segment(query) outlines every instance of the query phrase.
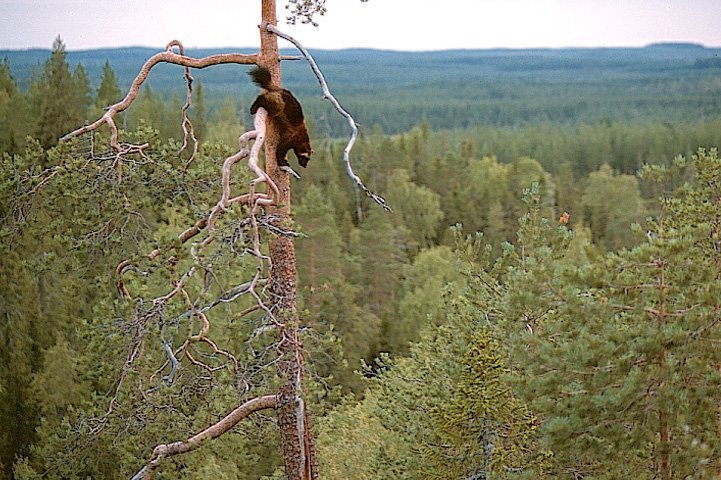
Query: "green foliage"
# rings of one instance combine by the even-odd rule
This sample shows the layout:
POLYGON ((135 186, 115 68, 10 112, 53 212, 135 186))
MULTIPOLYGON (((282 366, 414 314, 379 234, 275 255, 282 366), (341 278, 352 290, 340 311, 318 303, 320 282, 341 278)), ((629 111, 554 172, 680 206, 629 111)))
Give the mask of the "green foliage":
MULTIPOLYGON (((293 181, 300 306, 309 370, 308 396, 318 417, 322 475, 328 478, 566 478, 710 478, 721 472, 718 417, 718 314, 721 220, 718 205, 721 166, 716 149, 700 150, 690 162, 669 160, 699 145, 720 145, 721 124, 715 114, 689 121, 688 110, 713 112, 718 89, 713 68, 689 76, 685 58, 678 61, 650 86, 648 62, 634 70, 605 63, 609 81, 601 81, 588 56, 577 60, 573 69, 594 91, 570 78, 567 55, 555 52, 554 82, 517 62, 544 63, 533 53, 515 61, 500 54, 484 59, 499 71, 477 90, 453 82, 476 70, 474 53, 453 52, 429 59, 445 64, 421 86, 396 85, 394 55, 368 90, 339 81, 340 89, 358 92, 344 101, 367 126, 350 156, 358 174, 389 201, 395 213, 384 212, 354 190, 339 159, 346 143, 332 139, 337 127, 313 101, 302 98, 314 136, 315 155, 301 182, 293 181), (660 111, 658 91, 669 93, 660 111), (465 128, 438 131, 458 121, 465 128), (338 390, 350 394, 338 404, 338 390)), ((204 143, 193 167, 184 173, 179 141, 180 97, 159 83, 148 84, 123 120, 122 141, 151 141, 146 157, 133 156, 113 166, 104 132, 51 148, 58 137, 87 120, 90 86, 103 66, 92 117, 120 98, 127 67, 117 77, 108 62, 70 68, 60 39, 26 93, 18 86, 7 61, 0 64, 0 372, 0 476, 22 478, 128 478, 156 443, 189 436, 224 414, 238 402, 237 379, 223 368, 208 382, 205 369, 182 369, 172 385, 146 383, 166 358, 161 342, 177 347, 199 324, 181 315, 188 307, 175 303, 143 333, 143 354, 118 389, 118 380, 135 334, 134 305, 117 299, 114 270, 121 260, 130 258, 138 268, 127 273, 126 286, 143 299, 167 293, 168 282, 196 260, 213 269, 187 288, 197 307, 255 269, 255 262, 219 246, 194 259, 176 237, 217 202, 219 165, 233 151, 246 120, 242 87, 219 104, 213 81, 199 80, 192 115, 204 143), (155 258, 147 255, 157 247, 168 249, 155 258)), ((274 420, 260 416, 197 452, 163 463, 158 478, 281 478, 274 420)), ((213 332, 251 373, 251 395, 277 382, 260 339, 252 336, 262 316, 238 316, 252 301, 218 306, 213 332)), ((231 220, 217 222, 217 238, 236 238, 235 251, 244 251, 248 240, 231 220)), ((288 66, 287 86, 305 96, 296 67, 288 66)), ((239 172, 231 178, 233 191, 247 188, 248 175, 239 172)), ((346 79, 348 64, 331 68, 329 78, 346 79)))
POLYGON ((34 134, 46 148, 56 144, 58 138, 83 124, 86 118, 87 109, 90 105, 89 79, 83 67, 79 65, 72 76, 66 60, 65 45, 58 36, 54 41, 52 55, 46 62, 41 76, 30 87, 32 111, 32 117, 36 121, 34 134))
POLYGON ((166 123, 166 107, 162 98, 155 94, 150 86, 145 86, 139 94, 137 100, 127 112, 128 129, 134 129, 138 128, 142 125, 147 125, 159 131, 166 123))
MULTIPOLYGON (((645 48, 507 50, 464 50, 433 52, 398 52, 371 50, 317 50, 312 52, 337 97, 367 127, 378 124, 387 135, 407 132, 424 119, 433 130, 466 128, 481 125, 508 127, 542 124, 594 124, 607 120, 619 123, 670 123, 674 126, 700 118, 719 120, 719 48, 653 45, 645 48)), ((310 118, 323 118, 333 137, 345 136, 347 127, 344 119, 331 113, 331 108, 320 99, 317 82, 307 65, 302 62, 285 62, 283 66, 283 84, 298 96, 310 118)), ((111 58, 121 86, 128 86, 145 60, 159 51, 150 47, 68 52, 68 58, 73 64, 82 61, 97 86, 106 59, 111 58)), ((257 90, 236 67, 227 65, 192 73, 203 83, 210 113, 228 95, 244 99, 245 113, 257 90)), ((149 80, 153 90, 166 100, 182 89, 182 68, 176 65, 159 65, 149 80)), ((9 56, 17 81, 25 87, 34 66, 45 61, 49 51, 0 51, 0 56, 9 56)), ((239 50, 235 49, 186 49, 186 54, 197 57, 239 50)), ((639 167, 637 158, 623 156, 626 160, 639 167)), ((626 139, 620 136, 618 145, 622 148, 626 139)), ((295 51, 285 50, 281 54, 294 55, 295 51)), ((253 49, 242 49, 246 53, 256 53, 253 49)), ((694 149, 703 143, 690 143, 694 149)))
MULTIPOLYGON (((533 454, 533 439, 535 435, 537 421, 524 404, 514 396, 504 378, 509 372, 504 365, 502 349, 488 334, 485 328, 480 328, 470 344, 464 358, 457 389, 447 404, 434 408, 431 412, 432 421, 436 424, 437 441, 423 449, 430 467, 426 473, 426 478, 448 479, 469 478, 506 478, 525 471, 530 471, 529 456, 533 454)), ((538 461, 542 461, 546 455, 539 455, 538 461)))
POLYGON ((610 251, 632 246, 637 242, 635 235, 631 232, 630 225, 640 221, 642 203, 640 191, 637 179, 630 175, 616 175, 608 164, 604 164, 598 171, 589 173, 588 182, 581 199, 585 213, 584 217, 592 232, 592 238, 594 242, 610 251))
POLYGON ((96 93, 95 106, 99 108, 105 108, 116 103, 121 100, 122 94, 118 84, 118 79, 110 64, 109 60, 106 61, 103 68, 99 86, 96 93))
MULTIPOLYGON (((207 115, 205 103, 205 97, 203 91, 203 85, 199 80, 194 90, 195 93, 193 101, 193 106, 194 114, 192 117, 192 122, 196 138, 201 141, 206 138, 207 130, 207 115)), ((229 145, 233 145, 233 143, 229 143, 229 145)))
POLYGON ((444 300, 445 322, 440 326, 433 326, 424 330, 419 343, 411 345, 409 357, 393 362, 386 358, 373 365, 376 373, 363 400, 358 404, 339 407, 324 420, 319 438, 321 466, 327 472, 353 472, 359 478, 411 479, 418 478, 459 478, 458 473, 478 474, 485 469, 504 475, 513 472, 540 472, 540 456, 534 446, 534 419, 514 396, 500 374, 504 371, 503 362, 496 344, 485 335, 486 324, 476 307, 469 302, 462 289, 457 289, 444 300), (486 436, 479 437, 479 424, 486 436))
POLYGON ((515 298, 515 311, 519 305, 535 305, 539 321, 526 332, 517 327, 512 353, 524 380, 517 383, 521 395, 544 421, 541 431, 545 442, 554 452, 554 472, 601 478, 629 476, 636 478, 710 478, 718 472, 717 404, 713 393, 720 385, 718 349, 713 347, 721 333, 714 322, 718 307, 718 265, 709 259, 708 238, 716 222, 716 213, 705 217, 701 212, 709 199, 718 197, 716 183, 721 164, 714 152, 701 152, 694 165, 698 170, 698 180, 686 186, 677 197, 663 199, 661 216, 651 222, 647 241, 631 250, 609 256, 592 264, 569 265, 564 259, 556 265, 557 273, 544 282, 535 273, 530 281, 544 286, 534 300, 515 298))
POLYGON ((240 135, 244 130, 238 114, 238 109, 235 100, 231 97, 226 97, 222 103, 210 116, 205 139, 209 142, 221 142, 227 145, 235 145, 240 135))
POLYGON ((16 82, 11 73, 8 61, 6 57, 0 65, 0 152, 6 152, 10 154, 18 153, 23 149, 25 136, 30 132, 27 101, 21 93, 16 82))
POLYGON ((355 252, 360 261, 358 275, 350 279, 363 287, 362 305, 366 311, 381 319, 381 331, 373 352, 374 357, 379 351, 387 351, 389 338, 387 334, 396 312, 397 294, 400 284, 403 264, 407 261, 408 250, 411 249, 407 227, 394 227, 390 215, 381 209, 372 209, 358 230, 357 234, 350 244, 351 250, 355 252))
POLYGON ((427 187, 417 185, 411 180, 407 170, 399 169, 392 172, 388 180, 388 191, 386 199, 390 204, 394 205, 396 214, 394 217, 399 225, 413 226, 410 235, 414 244, 421 248, 428 248, 434 244, 440 222, 443 217, 440 204, 440 196, 427 187))
POLYGON ((89 119, 87 115, 88 110, 93 103, 93 99, 91 93, 90 81, 87 72, 81 64, 78 64, 73 73, 73 90, 74 98, 72 99, 70 105, 77 106, 80 115, 83 115, 82 121, 86 121, 89 119))
POLYGON ((0 352, 0 415, 5 419, 0 437, 0 463, 7 468, 13 463, 15 456, 24 454, 27 447, 34 438, 34 428, 37 412, 36 404, 32 400, 30 381, 33 373, 38 367, 38 352, 47 347, 49 342, 42 335, 49 330, 39 329, 40 325, 36 320, 47 320, 36 300, 38 296, 38 283, 27 272, 20 257, 15 252, 9 253, 3 252, 3 260, 0 264, 0 314, 2 318, 0 325, 0 341, 3 347, 0 352))
POLYGON ((405 444, 398 442, 395 434, 384 427, 381 419, 374 414, 378 407, 373 398, 367 397, 364 401, 356 404, 339 407, 323 419, 323 423, 317 437, 321 470, 327 478, 351 478, 361 480, 371 480, 379 478, 395 478, 386 474, 387 458, 402 458, 405 454, 405 444))
MULTIPOLYGON (((150 323, 143 339, 147 355, 133 363, 130 379, 118 384, 134 335, 133 310, 143 303, 121 302, 117 298, 115 268, 121 260, 130 258, 145 271, 139 275, 127 274, 126 285, 136 294, 152 298, 167 291, 173 273, 162 255, 154 260, 146 255, 159 245, 170 249, 180 270, 191 261, 188 251, 172 240, 217 201, 219 193, 217 164, 229 154, 225 147, 211 146, 203 150, 187 174, 177 157, 178 145, 156 143, 145 157, 130 155, 116 165, 101 152, 107 146, 99 134, 93 151, 82 141, 45 150, 33 142, 24 156, 4 156, 0 188, 3 224, 0 235, 3 257, 0 287, 2 360, 0 390, 4 420, 0 428, 0 461, 7 476, 17 457, 16 475, 32 479, 35 471, 45 478, 126 478, 147 457, 151 446, 206 427, 210 421, 237 406, 238 396, 234 375, 218 372, 212 385, 191 367, 180 371, 173 386, 145 384, 165 358, 160 338, 183 339, 198 328, 197 322, 150 323)), ((277 449, 250 448, 238 439, 224 446, 235 445, 256 468, 238 473, 230 469, 224 453, 193 464, 169 464, 164 478, 204 478, 205 472, 215 471, 212 462, 219 462, 228 478, 254 478, 274 470, 279 461, 277 449)), ((244 353, 243 363, 255 361, 241 339, 253 326, 232 327, 233 316, 248 305, 239 305, 221 312, 213 326, 225 348, 244 353)), ((214 253, 215 282, 223 285, 247 276, 246 267, 220 250, 214 253)), ((257 445, 259 436, 272 437, 268 425, 248 425, 244 438, 257 445)), ((157 133, 147 129, 129 134, 121 132, 121 140, 149 139, 157 133)), ((216 225, 219 235, 229 235, 233 226, 220 220, 216 225)), ((231 188, 247 184, 247 175, 236 174, 231 188)), ((171 305, 165 313, 173 319, 182 306, 171 305)), ((188 286, 193 295, 201 290, 188 286)))
POLYGON ((14 480, 34 480, 41 479, 42 475, 37 474, 34 470, 29 464, 26 458, 20 458, 15 464, 13 468, 14 480))
POLYGON ((443 297, 447 284, 454 282, 461 283, 461 278, 457 271, 451 249, 445 246, 438 246, 423 251, 417 255, 412 264, 404 267, 403 278, 400 288, 398 306, 398 315, 388 324, 388 345, 389 351, 401 354, 407 353, 410 342, 417 341, 421 330, 428 325, 440 325, 444 319, 443 304, 443 297))
POLYGON ((332 362, 325 362, 318 358, 314 366, 325 376, 333 375, 342 385, 357 391, 362 389, 358 376, 353 373, 361 368, 361 359, 369 357, 379 334, 380 322, 377 316, 361 307, 362 299, 360 289, 348 281, 345 272, 349 254, 345 249, 336 224, 334 207, 317 186, 311 185, 304 193, 301 204, 296 210, 296 217, 303 230, 309 232, 307 238, 303 238, 297 242, 297 263, 299 280, 302 290, 301 304, 307 312, 307 323, 321 332, 331 332, 339 337, 345 359, 335 357, 332 362))

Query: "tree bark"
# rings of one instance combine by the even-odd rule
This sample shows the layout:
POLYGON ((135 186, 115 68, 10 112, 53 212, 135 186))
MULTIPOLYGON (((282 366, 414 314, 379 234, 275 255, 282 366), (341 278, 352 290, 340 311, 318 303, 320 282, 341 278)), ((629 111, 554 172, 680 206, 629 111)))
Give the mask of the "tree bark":
MULTIPOLYGON (((273 299, 272 311, 278 324, 278 350, 279 354, 278 369, 281 382, 277 398, 276 409, 285 465, 286 479, 291 480, 313 480, 318 478, 315 447, 308 414, 302 396, 303 365, 302 346, 299 336, 299 320, 296 304, 296 261, 293 237, 279 236, 269 241, 269 254, 271 259, 270 288, 273 299)), ((290 229, 292 225, 291 213, 291 194, 290 175, 279 168, 275 160, 277 140, 280 132, 274 131, 272 123, 268 122, 266 131, 265 162, 266 172, 279 188, 274 205, 269 207, 269 213, 277 217, 280 229, 290 229)), ((262 0, 262 23, 260 27, 260 37, 261 49, 258 63, 267 67, 271 73, 272 81, 276 86, 280 86, 280 62, 276 35, 266 30, 266 25, 277 25, 275 0, 262 0)))
MULTIPOLYGON (((660 455, 658 464, 659 476, 662 480, 670 480, 672 476, 670 453, 671 447, 671 435, 668 423, 668 413, 662 406, 658 412, 659 422, 660 455)), ((665 293, 667 286, 665 282, 665 258, 657 259, 659 271, 658 278, 659 302, 658 312, 659 324, 659 332, 664 330, 666 323, 666 295, 665 293)), ((661 350, 659 362, 660 370, 663 371, 668 368, 667 359, 669 355, 665 347, 661 350)), ((662 389, 665 387, 662 382, 658 389, 662 389)))

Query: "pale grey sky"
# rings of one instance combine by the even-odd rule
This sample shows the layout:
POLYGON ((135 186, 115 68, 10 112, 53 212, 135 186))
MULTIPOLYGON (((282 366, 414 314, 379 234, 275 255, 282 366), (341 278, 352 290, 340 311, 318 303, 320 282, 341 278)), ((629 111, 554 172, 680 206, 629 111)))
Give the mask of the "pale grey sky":
MULTIPOLYGON (((282 21, 280 27, 309 47, 330 49, 360 47, 402 50, 432 50, 453 48, 641 46, 656 42, 692 42, 721 47, 721 0, 369 0, 366 4, 356 0, 327 0, 328 14, 318 19, 320 26, 316 28, 307 25, 287 26, 282 21)), ((0 49, 49 48, 57 35, 61 36, 69 50, 122 46, 140 46, 163 47, 170 39, 179 39, 188 47, 252 47, 258 44, 257 26, 260 14, 260 0, 0 0, 0 49)), ((283 20, 285 0, 278 0, 278 17, 283 20)))

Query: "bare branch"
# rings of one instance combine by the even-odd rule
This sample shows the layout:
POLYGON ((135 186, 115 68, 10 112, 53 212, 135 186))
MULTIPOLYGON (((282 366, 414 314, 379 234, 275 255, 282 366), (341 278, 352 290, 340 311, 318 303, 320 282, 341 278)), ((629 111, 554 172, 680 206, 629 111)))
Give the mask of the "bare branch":
POLYGON ((267 395, 255 398, 239 406, 218 422, 184 441, 177 441, 172 443, 157 445, 154 449, 150 461, 132 477, 132 480, 150 479, 154 470, 159 466, 162 459, 189 452, 198 448, 206 441, 214 439, 224 434, 252 413, 265 409, 276 408, 276 395, 267 395))
MULTIPOLYGON (((199 143, 195 135, 193 127, 188 114, 192 101, 192 84, 194 80, 191 74, 188 65, 185 68, 185 75, 187 87, 186 94, 186 101, 181 110, 182 112, 182 120, 183 142, 180 151, 184 151, 187 147, 190 139, 193 145, 192 153, 186 163, 184 168, 186 172, 192 162, 197 154, 199 147, 199 143)), ((177 43, 180 55, 184 55, 183 45, 178 42, 177 43)))
MULTIPOLYGON (((291 293, 286 294, 273 285, 274 267, 271 256, 282 266, 286 258, 274 252, 274 241, 291 241, 290 222, 279 213, 276 228, 273 219, 260 218, 264 206, 280 210, 290 204, 282 182, 288 179, 272 178, 259 166, 259 154, 264 145, 268 112, 259 108, 254 118, 254 129, 241 135, 237 152, 224 160, 221 170, 221 196, 206 216, 181 232, 177 237, 183 244, 192 239, 187 265, 182 254, 164 259, 170 265, 171 277, 165 291, 154 298, 138 298, 131 320, 127 322, 133 337, 106 413, 90 433, 94 435, 102 429, 121 400, 121 396, 143 353, 150 326, 158 327, 165 361, 149 378, 172 384, 185 366, 201 370, 202 379, 211 379, 214 372, 224 368, 233 368, 237 376, 241 367, 234 354, 220 348, 210 336, 211 322, 209 311, 215 305, 230 302, 248 293, 255 302, 240 315, 260 310, 263 327, 279 330, 278 340, 260 352, 263 361, 270 359, 279 365, 279 372, 287 374, 288 383, 275 395, 268 395, 245 402, 216 423, 187 439, 156 446, 149 461, 133 478, 148 479, 164 458, 196 450, 205 442, 221 436, 250 414, 263 409, 276 408, 292 427, 291 434, 300 441, 300 467, 317 478, 308 412, 300 395, 303 370, 302 346, 298 332, 294 279, 282 286, 291 293), (252 255, 257 265, 251 280, 227 292, 213 272, 213 262, 223 251, 208 255, 206 247, 214 241, 216 220, 228 213, 228 207, 236 203, 249 205, 244 218, 240 220, 232 235, 219 235, 218 243, 230 244, 230 251, 239 256, 252 255), (233 166, 246 156, 253 175, 247 192, 232 197, 230 177, 233 166), (263 252, 260 231, 261 225, 278 235, 269 245, 270 255, 263 252), (181 318, 187 318, 189 332, 174 348, 173 339, 181 318), (205 296, 216 282, 222 293, 212 302, 201 308, 205 296), (269 295, 275 299, 284 298, 292 303, 265 305, 269 295), (178 310, 186 312, 176 316, 172 325, 167 323, 168 316, 178 310), (244 239, 242 245, 236 246, 238 234, 244 239), (261 192, 255 190, 264 182, 267 186, 261 192)), ((162 62, 184 66, 187 85, 187 100, 182 110, 184 139, 181 153, 193 142, 193 151, 185 166, 186 170, 197 153, 197 142, 187 115, 192 95, 192 77, 188 70, 226 63, 253 64, 260 61, 258 55, 223 54, 197 59, 185 56, 181 42, 171 41, 166 48, 146 61, 123 100, 113 105, 96 121, 66 134, 60 141, 65 141, 94 131, 106 124, 110 130, 111 159, 120 179, 126 154, 135 154, 150 162, 144 151, 149 144, 120 144, 115 118, 133 103, 153 67, 162 62)), ((319 77, 325 95, 350 122, 354 133, 344 153, 347 172, 359 188, 385 208, 385 201, 368 190, 354 173, 350 165, 349 154, 358 133, 355 122, 330 93, 320 71, 303 47, 298 45, 319 77)), ((130 292, 123 283, 123 275, 130 270, 149 277, 157 269, 144 267, 141 262, 161 262, 167 247, 160 246, 135 262, 123 261, 116 267, 117 285, 124 297, 130 298, 130 292)), ((138 380, 137 389, 145 400, 162 385, 144 392, 143 380, 138 380)), ((247 393, 252 383, 249 377, 241 380, 247 393)), ((292 255, 288 269, 295 270, 295 261, 292 255)), ((275 42, 275 37, 269 30, 264 34, 275 42)), ((278 59, 277 47, 272 57, 278 59)), ((274 145, 265 145, 271 152, 274 145)))
MULTIPOLYGON (((278 188, 272 180, 259 165, 259 154, 265 138, 265 123, 267 119, 267 111, 261 107, 256 113, 254 119, 255 130, 244 133, 239 139, 239 151, 233 155, 225 159, 221 171, 221 198, 209 213, 207 217, 198 221, 191 227, 177 236, 183 244, 204 230, 208 230, 208 236, 199 244, 200 248, 208 245, 214 240, 214 222, 221 213, 227 211, 228 206, 235 203, 249 203, 251 207, 251 217, 255 217, 257 208, 262 205, 271 205, 278 194, 278 188), (230 185, 231 167, 244 157, 249 157, 248 162, 249 167, 256 176, 250 183, 252 192, 231 198, 230 185), (256 185, 266 182, 272 194, 254 192, 256 185), (248 141, 255 139, 252 149, 248 147, 248 141)), ((129 270, 137 270, 129 260, 124 260, 116 268, 116 285, 122 296, 126 298, 132 298, 122 279, 123 274, 129 270)), ((151 260, 161 253, 160 249, 156 249, 146 256, 151 260)), ((259 248, 255 248, 254 252, 260 252, 259 248)))
MULTIPOLYGON (((263 146, 266 129, 267 112, 260 108, 254 118, 254 130, 244 133, 239 139, 239 151, 225 160, 221 169, 221 197, 207 216, 177 235, 182 244, 204 231, 207 235, 201 240, 193 243, 190 252, 196 263, 177 279, 170 282, 172 286, 169 292, 150 301, 151 308, 141 313, 136 312, 136 319, 133 323, 142 331, 149 320, 154 317, 162 319, 166 307, 173 298, 181 298, 187 310, 174 319, 175 324, 183 318, 197 318, 201 324, 199 332, 190 335, 182 344, 173 351, 170 341, 161 342, 167 359, 150 377, 151 381, 170 367, 170 372, 160 377, 160 382, 172 383, 184 357, 192 365, 212 373, 229 365, 209 365, 196 356, 195 345, 204 344, 210 348, 212 356, 222 356, 231 362, 235 372, 239 371, 239 363, 233 354, 220 348, 209 336, 210 321, 206 314, 212 307, 220 303, 229 303, 245 294, 252 296, 256 304, 242 314, 262 310, 272 325, 276 327, 280 325, 271 310, 265 304, 262 296, 267 284, 266 273, 270 267, 270 258, 262 253, 259 232, 260 225, 279 235, 288 236, 294 233, 272 226, 273 218, 258 220, 257 216, 261 206, 273 205, 279 194, 277 186, 259 165, 259 153, 263 146), (246 220, 241 220, 238 228, 248 228, 252 233, 252 248, 244 248, 240 255, 247 253, 256 257, 257 265, 252 279, 245 283, 226 292, 211 304, 199 308, 197 302, 191 299, 186 287, 197 272, 204 271, 207 275, 211 267, 203 263, 199 253, 214 240, 214 225, 217 218, 227 212, 227 207, 235 203, 248 203, 251 209, 246 220), (256 176, 250 183, 250 192, 231 198, 230 177, 233 164, 248 156, 248 166, 256 176), (267 182, 269 193, 255 193, 255 187, 267 182), (252 148, 248 147, 250 140, 254 140, 252 148)), ((117 286, 124 297, 130 298, 130 293, 124 284, 123 275, 130 270, 144 276, 151 274, 134 265, 129 259, 116 266, 117 286)), ((119 394, 120 386, 135 358, 142 339, 142 335, 136 335, 133 349, 122 371, 112 402, 105 418, 111 413, 119 394)), ((163 253, 161 248, 156 248, 144 257, 151 262, 163 253)), ((167 260, 172 265, 176 265, 177 259, 173 256, 167 260)), ((151 393, 160 387, 160 383, 143 394, 151 393)), ((232 242, 232 237, 223 240, 232 242)), ((147 303, 141 299, 140 305, 147 303)))
POLYGON ((346 118, 351 129, 351 136, 343 152, 343 157, 345 164, 347 174, 365 194, 386 210, 392 211, 390 207, 386 202, 384 198, 374 193, 367 188, 353 170, 350 161, 350 153, 357 138, 358 134, 358 126, 351 114, 346 111, 332 94, 322 73, 314 60, 306 48, 295 39, 277 29, 274 25, 269 24, 265 26, 266 30, 294 44, 303 55, 309 63, 321 86, 324 98, 330 101, 333 106, 342 116, 346 118))
POLYGON ((197 59, 173 52, 174 47, 182 49, 182 45, 178 40, 173 40, 166 46, 166 51, 155 54, 145 62, 132 84, 127 94, 123 100, 109 107, 105 113, 96 121, 75 130, 62 137, 59 141, 67 141, 73 138, 87 133, 96 130, 104 124, 107 124, 111 132, 111 138, 110 143, 113 150, 119 153, 129 153, 133 151, 141 151, 146 148, 147 144, 122 148, 118 140, 118 130, 114 119, 117 114, 129 108, 137 96, 140 88, 145 81, 151 69, 157 64, 162 62, 180 65, 189 68, 195 68, 200 69, 221 64, 255 64, 257 60, 257 55, 240 54, 236 53, 219 54, 197 59))

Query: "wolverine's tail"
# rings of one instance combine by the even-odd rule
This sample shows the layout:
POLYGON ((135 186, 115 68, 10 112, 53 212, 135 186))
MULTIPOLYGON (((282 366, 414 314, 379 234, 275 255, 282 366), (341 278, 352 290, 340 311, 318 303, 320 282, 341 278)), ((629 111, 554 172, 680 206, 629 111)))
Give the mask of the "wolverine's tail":
POLYGON ((271 74, 267 67, 261 66, 257 66, 247 73, 252 79, 253 82, 260 87, 265 89, 269 89, 271 84, 271 74))

